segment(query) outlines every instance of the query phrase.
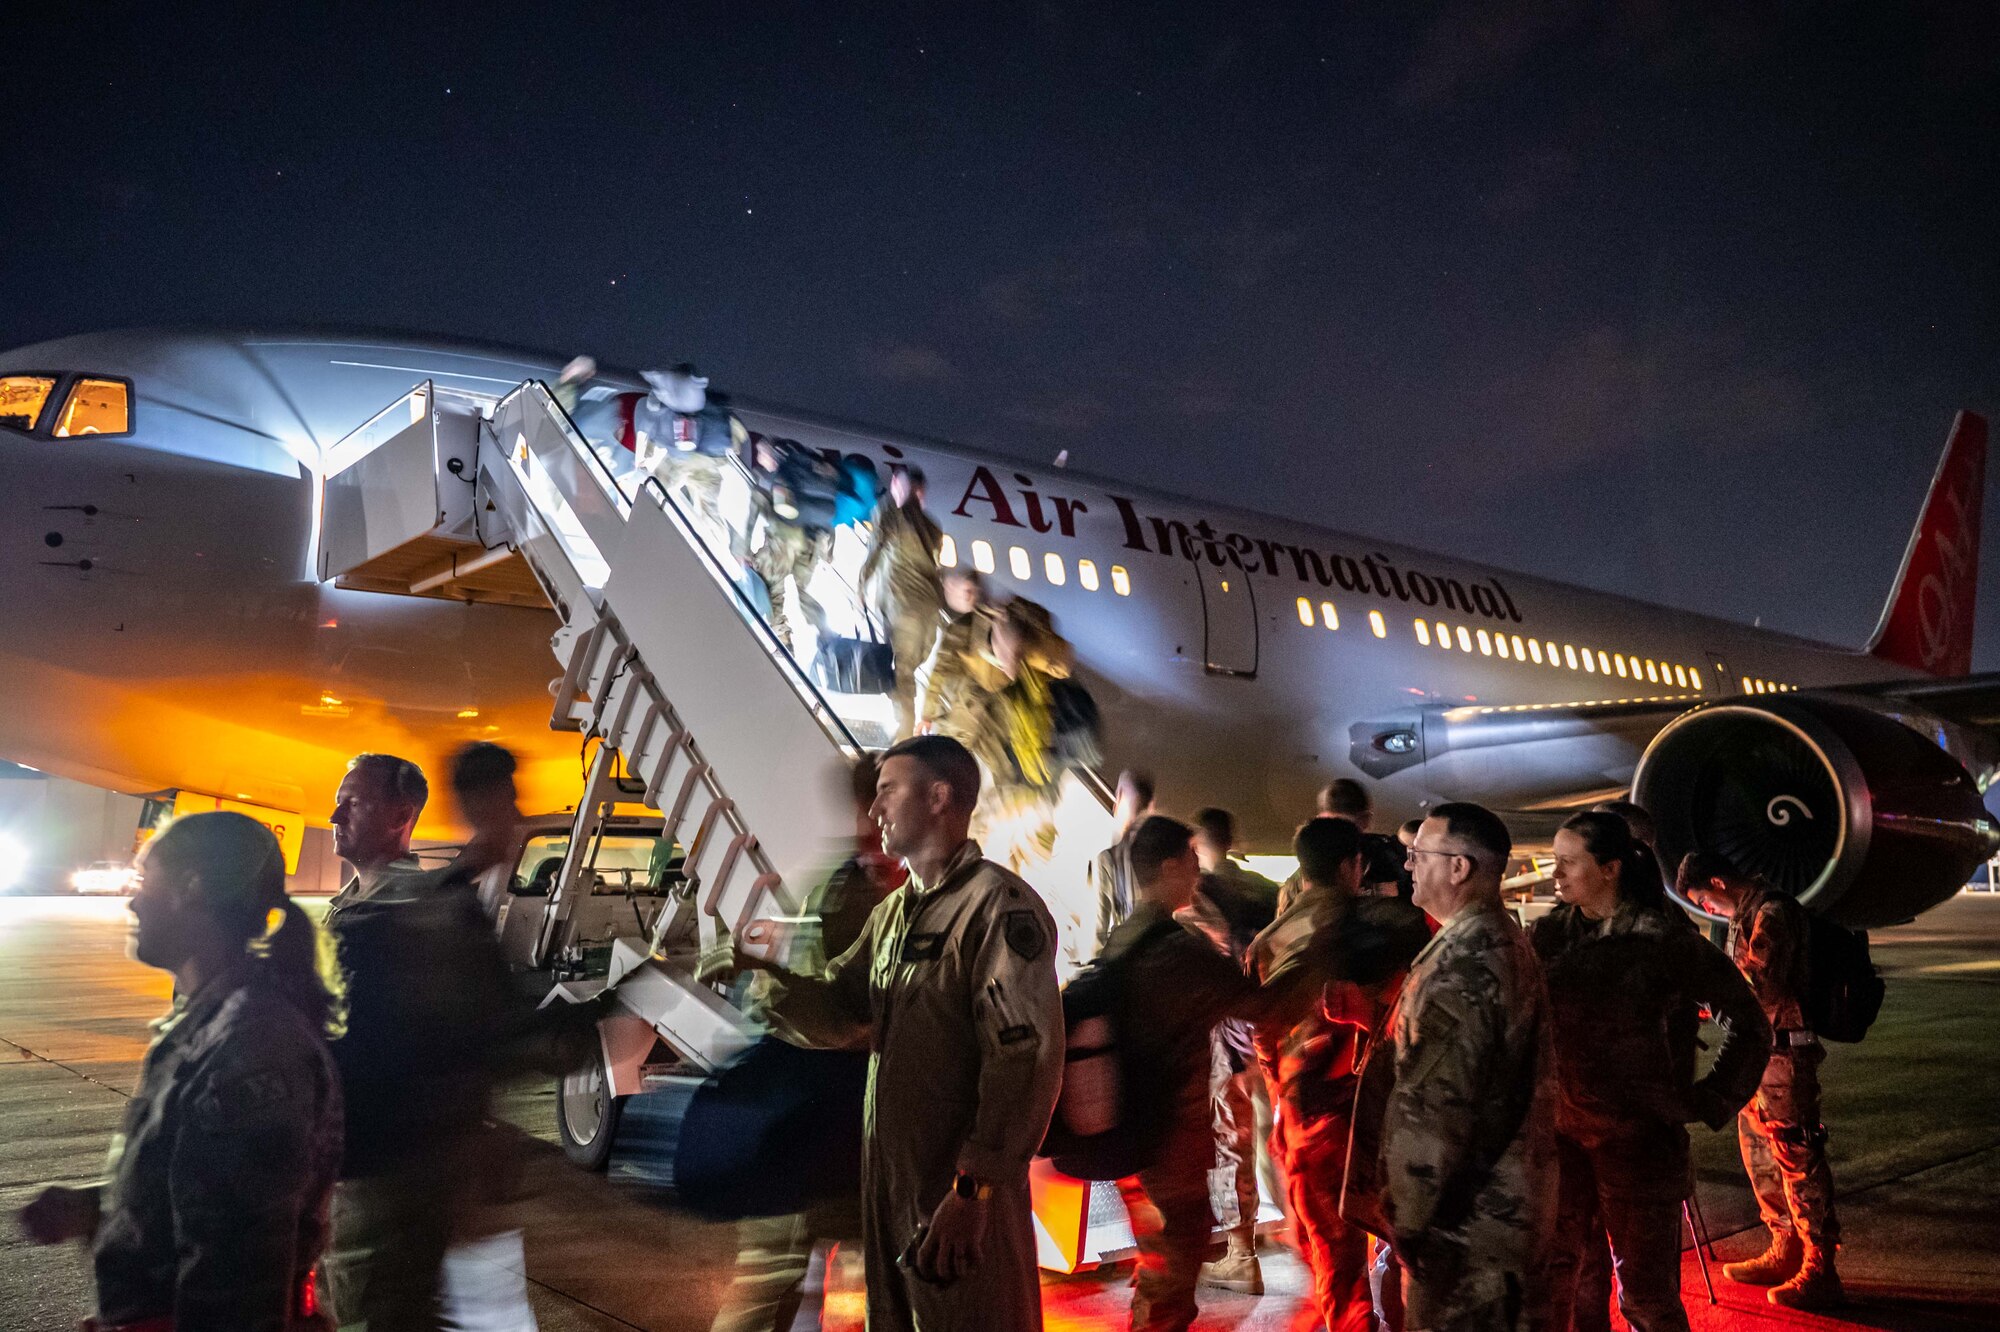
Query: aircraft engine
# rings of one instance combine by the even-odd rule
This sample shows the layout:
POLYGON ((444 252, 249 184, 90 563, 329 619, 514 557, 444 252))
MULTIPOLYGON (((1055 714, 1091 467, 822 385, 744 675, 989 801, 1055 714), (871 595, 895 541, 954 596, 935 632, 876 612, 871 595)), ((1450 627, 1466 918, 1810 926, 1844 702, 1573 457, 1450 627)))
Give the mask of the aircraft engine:
POLYGON ((1633 780, 1633 798, 1655 816, 1660 850, 1669 873, 1691 849, 1715 853, 1747 872, 1757 873, 1838 923, 1862 930, 1902 922, 1954 895, 2000 841, 1973 777, 1937 742, 1890 717, 1854 702, 1811 694, 1709 705, 1679 716, 1655 736, 1642 757, 1633 780))

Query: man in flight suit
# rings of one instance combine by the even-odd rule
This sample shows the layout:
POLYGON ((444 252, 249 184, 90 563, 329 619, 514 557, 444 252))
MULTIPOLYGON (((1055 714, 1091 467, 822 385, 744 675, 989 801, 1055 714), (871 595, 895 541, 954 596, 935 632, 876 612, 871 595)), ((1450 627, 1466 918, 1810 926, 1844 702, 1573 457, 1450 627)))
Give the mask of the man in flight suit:
POLYGON ((865 1034, 871 1049, 863 1163, 863 1227, 869 1326, 874 1330, 1029 1332, 1043 1325, 1027 1169, 1047 1130, 1060 1082, 1066 1036, 1054 967, 1056 926, 1038 894, 1019 878, 985 859, 967 834, 980 783, 977 764, 963 745, 943 737, 921 736, 897 744, 883 755, 874 810, 886 851, 905 860, 911 878, 874 909, 858 941, 816 975, 797 975, 739 953, 738 966, 771 970, 770 1010, 794 1032, 819 1044, 838 1045, 865 1034))
POLYGON ((1761 880, 1746 878, 1724 863, 1696 852, 1683 861, 1677 881, 1682 894, 1698 908, 1728 920, 1727 951, 1749 983, 1773 1029, 1773 1050, 1756 1095, 1737 1117, 1741 1154, 1771 1240, 1763 1255, 1724 1267, 1729 1280, 1771 1287, 1767 1297, 1772 1304, 1811 1310, 1836 1306, 1844 1297, 1835 1265, 1839 1228, 1820 1106, 1818 1071, 1826 1052, 1806 1022, 1803 1005, 1807 978, 1809 926, 1802 907, 1761 880))

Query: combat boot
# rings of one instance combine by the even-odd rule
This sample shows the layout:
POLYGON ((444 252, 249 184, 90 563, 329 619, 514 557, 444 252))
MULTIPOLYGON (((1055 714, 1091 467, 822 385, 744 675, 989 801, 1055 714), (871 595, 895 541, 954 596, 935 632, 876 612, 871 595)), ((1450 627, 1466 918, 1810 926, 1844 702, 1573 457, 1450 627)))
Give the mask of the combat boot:
POLYGON ((1800 1272, 1804 1257, 1804 1246, 1795 1233, 1773 1233, 1766 1251, 1757 1257, 1743 1261, 1726 1264, 1722 1271, 1728 1280, 1747 1285, 1777 1286, 1790 1280, 1800 1272))
POLYGON ((1224 1257, 1216 1261, 1203 1264, 1200 1273, 1201 1284, 1235 1292, 1261 1296, 1264 1292, 1260 1265, 1253 1243, 1232 1232, 1224 1257))
POLYGON ((1767 1299, 1773 1304, 1804 1311, 1826 1310, 1843 1303, 1844 1293, 1835 1266, 1832 1249, 1813 1246, 1807 1249, 1800 1270, 1791 1279, 1767 1292, 1767 1299))

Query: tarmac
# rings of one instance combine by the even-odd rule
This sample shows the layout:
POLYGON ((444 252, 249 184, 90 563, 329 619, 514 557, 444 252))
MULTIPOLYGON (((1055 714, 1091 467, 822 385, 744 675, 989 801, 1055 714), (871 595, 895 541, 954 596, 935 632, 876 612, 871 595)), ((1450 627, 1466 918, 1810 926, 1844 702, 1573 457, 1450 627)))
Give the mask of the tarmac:
MULTIPOLYGON (((1874 957, 1890 981, 1884 1012, 1865 1043, 1833 1047, 1822 1076, 1845 1239, 1840 1263, 1851 1301, 1838 1318, 1789 1315, 1711 1270, 1719 1303, 1709 1304, 1692 1249, 1685 1259, 1683 1290, 1694 1329, 1987 1329, 2000 1327, 2000 899, 1964 895, 1912 924, 1874 935, 1874 957)), ((166 1008, 169 978, 127 960, 125 905, 118 899, 0 897, 0 1330, 52 1332, 73 1328, 91 1304, 88 1258, 76 1245, 37 1249, 21 1237, 11 1216, 45 1184, 92 1180, 137 1077, 149 1022, 166 1008)), ((726 1288, 735 1246, 732 1228, 689 1220, 654 1190, 571 1169, 554 1145, 552 1088, 524 1087, 506 1097, 504 1115, 520 1128, 525 1190, 515 1215, 525 1231, 530 1298, 545 1330, 707 1328, 726 1288)), ((1697 1133, 1698 1196, 1721 1262, 1756 1252, 1763 1240, 1730 1134, 1697 1133)), ((1266 1295, 1259 1298, 1204 1291, 1198 1328, 1269 1332, 1315 1326, 1298 1308, 1303 1273, 1292 1255, 1275 1244, 1265 1252, 1266 1295)), ((1043 1278, 1047 1326, 1058 1331, 1126 1326, 1127 1268, 1043 1278)), ((826 1309, 828 1328, 860 1329, 863 1303, 857 1264, 846 1254, 834 1263, 826 1309)))

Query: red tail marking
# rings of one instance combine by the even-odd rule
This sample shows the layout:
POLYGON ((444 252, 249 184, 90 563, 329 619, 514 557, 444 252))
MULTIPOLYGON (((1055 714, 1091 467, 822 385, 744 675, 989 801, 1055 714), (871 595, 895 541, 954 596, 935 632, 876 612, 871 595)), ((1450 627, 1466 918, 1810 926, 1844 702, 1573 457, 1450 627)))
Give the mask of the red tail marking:
POLYGON ((1882 621, 1869 648, 1873 656, 1937 676, 1962 676, 1970 673, 1987 443, 1987 423, 1980 415, 1961 411, 1957 416, 1882 621))

